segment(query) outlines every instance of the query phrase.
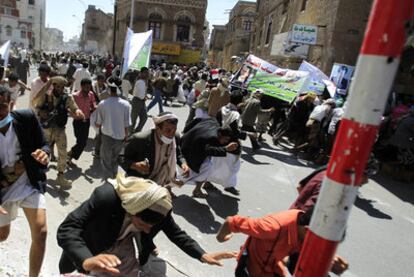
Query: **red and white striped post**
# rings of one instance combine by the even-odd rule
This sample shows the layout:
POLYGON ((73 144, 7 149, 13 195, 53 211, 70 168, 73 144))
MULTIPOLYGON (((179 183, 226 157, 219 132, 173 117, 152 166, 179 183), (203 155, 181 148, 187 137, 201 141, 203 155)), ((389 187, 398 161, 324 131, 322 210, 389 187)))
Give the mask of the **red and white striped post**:
POLYGON ((414 18, 414 0, 375 0, 373 5, 364 40, 356 68, 345 113, 336 140, 329 163, 328 168, 309 228, 295 272, 295 277, 322 277, 327 276, 338 245, 344 234, 348 218, 362 180, 362 176, 379 128, 380 121, 398 68, 400 58, 408 32, 414 18))

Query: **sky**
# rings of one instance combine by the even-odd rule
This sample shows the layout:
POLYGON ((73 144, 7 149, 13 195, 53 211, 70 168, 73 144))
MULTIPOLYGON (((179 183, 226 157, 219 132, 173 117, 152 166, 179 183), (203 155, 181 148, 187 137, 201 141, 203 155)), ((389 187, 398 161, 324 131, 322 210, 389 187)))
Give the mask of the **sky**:
MULTIPOLYGON (((84 19, 84 13, 88 5, 94 5, 98 8, 104 11, 113 13, 113 6, 114 0, 46 0, 46 26, 52 28, 57 28, 63 31, 65 41, 75 36, 79 36, 81 31, 81 26, 84 19)), ((228 20, 228 10, 232 8, 237 2, 237 0, 208 0, 207 18, 211 26, 214 25, 225 24, 228 20)), ((252 0, 250 1, 254 2, 256 1, 252 0)))

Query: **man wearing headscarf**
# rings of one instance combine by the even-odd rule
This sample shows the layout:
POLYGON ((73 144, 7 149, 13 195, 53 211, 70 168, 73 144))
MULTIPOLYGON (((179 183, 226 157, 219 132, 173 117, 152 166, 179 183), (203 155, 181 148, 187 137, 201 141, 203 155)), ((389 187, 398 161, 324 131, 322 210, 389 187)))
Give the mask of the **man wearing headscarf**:
POLYGON ((50 78, 46 84, 42 87, 33 100, 34 107, 38 110, 39 119, 44 131, 46 139, 50 145, 56 144, 58 152, 57 168, 58 172, 56 183, 59 186, 63 189, 71 189, 71 183, 65 179, 64 174, 67 164, 67 159, 68 155, 67 150, 67 139, 65 129, 68 119, 68 110, 73 118, 77 120, 84 120, 84 115, 76 104, 72 95, 68 95, 65 90, 67 83, 65 78, 58 76, 50 78), (53 88, 51 93, 48 92, 52 86, 53 88))
POLYGON ((153 118, 155 128, 147 131, 136 133, 128 138, 125 148, 122 166, 129 176, 134 176, 151 179, 161 186, 172 186, 176 178, 176 165, 178 164, 184 172, 182 173, 188 176, 189 168, 182 154, 179 143, 180 137, 176 132, 178 121, 178 117, 170 112, 164 112, 153 118))
POLYGON ((125 178, 118 174, 117 180, 97 188, 88 200, 70 214, 59 227, 57 233, 58 245, 64 249, 59 264, 60 274, 70 273, 76 270, 83 273, 90 273, 96 276, 108 276, 108 274, 119 274, 123 276, 138 276, 140 266, 146 264, 153 247, 152 240, 160 231, 164 232, 170 240, 189 256, 211 265, 221 265, 219 260, 236 257, 234 252, 207 253, 189 236, 176 224, 171 214, 172 210, 171 197, 166 188, 159 186, 152 181, 134 177, 125 178), (133 241, 135 239, 138 250, 138 258, 137 260, 133 241))

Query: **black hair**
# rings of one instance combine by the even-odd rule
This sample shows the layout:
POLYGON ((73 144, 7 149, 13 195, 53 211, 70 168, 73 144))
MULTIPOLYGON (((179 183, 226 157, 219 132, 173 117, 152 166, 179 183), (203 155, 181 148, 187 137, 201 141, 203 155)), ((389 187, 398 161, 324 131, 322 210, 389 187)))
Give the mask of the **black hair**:
POLYGON ((46 64, 41 63, 38 69, 39 73, 40 72, 48 73, 48 75, 51 71, 50 67, 46 64))
POLYGON ((314 207, 312 207, 303 213, 299 214, 297 220, 297 225, 302 226, 307 226, 309 225, 314 211, 314 207))
POLYGON ((146 223, 148 224, 155 225, 159 224, 160 223, 164 220, 165 216, 162 214, 152 210, 148 209, 146 209, 136 214, 135 216, 138 217, 146 223))
POLYGON ((227 127, 221 127, 218 129, 218 133, 220 136, 231 137, 233 136, 233 130, 232 132, 231 128, 227 127))
POLYGON ((6 98, 6 102, 9 102, 10 101, 10 97, 11 93, 5 86, 1 85, 0 86, 0 96, 2 96, 6 98))
POLYGON ((17 73, 13 72, 8 76, 8 78, 9 80, 14 81, 18 81, 19 79, 19 77, 17 73))
POLYGON ((203 80, 207 80, 208 78, 208 74, 206 73, 202 73, 201 78, 203 80))
POLYGON ((162 77, 168 77, 168 73, 165 71, 163 72, 162 73, 162 77))
POLYGON ((140 72, 147 71, 148 71, 148 68, 146 67, 142 67, 140 70, 140 72))
POLYGON ((99 74, 96 76, 96 80, 105 80, 105 76, 103 74, 99 74))
POLYGON ((84 85, 90 84, 91 86, 92 82, 89 78, 83 78, 80 83, 81 86, 84 85))
POLYGON ((89 64, 88 66, 88 63, 84 62, 82 64, 83 68, 86 68, 84 69, 88 68, 89 64))
POLYGON ((230 98, 230 103, 231 103, 237 106, 239 104, 243 102, 243 94, 240 90, 236 90, 232 92, 231 91, 230 98))

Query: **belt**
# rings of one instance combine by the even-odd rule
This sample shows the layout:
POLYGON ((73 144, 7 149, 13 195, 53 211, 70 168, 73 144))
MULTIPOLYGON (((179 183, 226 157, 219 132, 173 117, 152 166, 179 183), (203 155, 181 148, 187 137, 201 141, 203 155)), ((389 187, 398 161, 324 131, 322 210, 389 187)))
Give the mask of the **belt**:
POLYGON ((20 161, 14 164, 14 166, 5 167, 1 169, 1 171, 6 180, 0 185, 3 187, 7 187, 11 185, 19 179, 23 174, 26 170, 23 162, 22 161, 20 161))

